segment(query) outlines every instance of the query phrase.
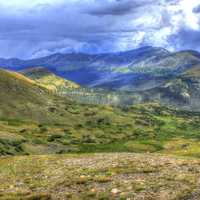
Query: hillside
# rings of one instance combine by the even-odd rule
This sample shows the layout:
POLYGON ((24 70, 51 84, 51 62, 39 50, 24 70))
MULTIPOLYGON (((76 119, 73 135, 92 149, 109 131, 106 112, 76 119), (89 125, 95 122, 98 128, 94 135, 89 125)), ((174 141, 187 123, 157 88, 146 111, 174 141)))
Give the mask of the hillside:
MULTIPOLYGON (((38 106, 41 106, 41 110, 44 105, 44 103, 47 99, 45 96, 47 95, 47 91, 40 87, 33 81, 27 78, 20 74, 14 72, 2 70, 0 70, 0 88, 1 92, 0 99, 1 102, 0 107, 1 113, 0 111, 0 116, 3 117, 16 117, 21 114, 23 115, 30 114, 33 110, 38 108, 38 106)), ((48 105, 48 100, 47 103, 48 105)))
POLYGON ((175 78, 170 80, 160 87, 155 88, 151 90, 145 92, 146 100, 150 101, 155 100, 164 103, 168 105, 172 105, 186 109, 199 110, 200 106, 200 65, 194 65, 188 70, 181 74, 175 78))
POLYGON ((38 85, 33 81, 17 73, 0 70, 1 103, 0 110, 0 155, 45 154, 75 152, 164 152, 169 152, 180 155, 184 155, 197 156, 200 151, 198 145, 200 117, 200 113, 185 111, 179 111, 168 108, 155 103, 141 104, 133 106, 120 108, 100 105, 83 105, 68 100, 67 98, 55 96, 45 89, 38 85), (187 150, 182 146, 187 145, 187 150))
POLYGON ((200 79, 200 64, 196 65, 195 65, 190 69, 188 70, 184 73, 183 74, 184 77, 189 77, 187 78, 191 77, 200 79))
MULTIPOLYGON (((199 199, 199 169, 200 143, 199 139, 200 121, 200 112, 194 112, 177 110, 155 103, 138 104, 133 106, 114 107, 99 105, 85 105, 71 101, 67 98, 58 96, 40 85, 35 81, 15 72, 0 70, 0 88, 1 92, 0 101, 0 191, 0 200, 50 200, 81 199, 85 200, 112 199, 153 199, 168 200, 199 199), (177 158, 180 156, 187 156, 187 158, 177 158)), ((182 76, 185 77, 197 75, 196 67, 182 76)))
POLYGON ((196 200, 200 199, 199 182, 200 177, 199 172, 200 161, 198 160, 168 156, 144 154, 114 153, 106 153, 102 154, 88 154, 70 155, 34 156, 2 158, 0 161, 0 200, 8 200, 66 200, 98 200, 103 199, 107 200, 111 199, 158 200, 196 200))
POLYGON ((18 73, 4 70, 0 69, 0 88, 1 92, 0 99, 1 102, 0 107, 0 118, 4 119, 16 119, 16 121, 23 119, 27 120, 48 121, 53 121, 59 119, 59 115, 56 116, 51 110, 57 102, 59 102, 57 97, 53 95, 50 91, 39 85, 34 81, 18 73))
POLYGON ((55 92, 65 89, 76 89, 80 87, 78 84, 71 82, 73 81, 66 80, 58 76, 57 76, 53 73, 52 73, 47 69, 43 67, 34 67, 36 68, 31 68, 21 71, 22 74, 27 77, 33 80, 42 86, 46 88, 55 92))
POLYGON ((200 53, 193 51, 185 51, 172 53, 162 48, 152 47, 148 46, 130 51, 114 53, 91 55, 79 53, 63 54, 56 54, 49 56, 32 60, 6 59, 0 59, 0 66, 4 66, 8 69, 19 70, 25 69, 31 66, 41 66, 45 67, 54 73, 68 80, 71 80, 83 86, 95 88, 96 87, 107 89, 124 90, 128 91, 145 90, 157 87, 163 84, 171 78, 175 77, 196 64, 200 63, 200 53))

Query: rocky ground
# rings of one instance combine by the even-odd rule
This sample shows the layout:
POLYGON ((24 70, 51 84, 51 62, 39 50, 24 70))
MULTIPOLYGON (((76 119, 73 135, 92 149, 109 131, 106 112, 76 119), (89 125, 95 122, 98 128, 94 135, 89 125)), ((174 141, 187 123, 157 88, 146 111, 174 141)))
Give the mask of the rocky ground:
POLYGON ((52 200, 83 199, 90 200, 99 199, 104 200, 108 199, 133 200, 196 200, 200 199, 200 192, 199 188, 200 180, 200 160, 196 159, 151 154, 114 153, 103 153, 99 154, 82 154, 60 155, 36 156, 28 156, 6 157, 0 159, 0 200, 52 200))

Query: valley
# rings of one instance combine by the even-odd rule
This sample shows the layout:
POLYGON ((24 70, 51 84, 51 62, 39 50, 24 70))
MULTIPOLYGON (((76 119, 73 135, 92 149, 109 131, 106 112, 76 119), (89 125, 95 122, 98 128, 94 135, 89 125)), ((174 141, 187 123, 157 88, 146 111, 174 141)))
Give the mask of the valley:
POLYGON ((200 0, 10 0, 6 1, 0 0, 0 200, 200 200, 200 0))
MULTIPOLYGON (((116 77, 110 64, 108 68, 96 68, 98 73, 105 72, 109 74, 109 84, 106 79, 98 80, 98 84, 81 85, 82 81, 74 82, 74 78, 66 79, 65 73, 60 76, 60 72, 42 63, 26 66, 29 61, 8 60, 0 70, 0 158, 0 200, 37 200, 95 199, 104 200, 110 199, 157 200, 192 200, 200 198, 199 186, 200 130, 200 75, 199 54, 195 52, 181 52, 173 54, 163 49, 146 48, 113 55, 96 55, 96 60, 102 59, 107 63, 119 61, 122 67, 113 69, 118 70, 116 77), (133 53, 135 57, 138 61, 132 59, 133 53), (11 67, 17 62, 16 68, 11 67), (124 66, 129 62, 128 69, 124 66), (129 56, 125 59, 125 54, 129 56)), ((74 61, 84 63, 85 55, 68 55, 64 56, 63 61, 74 61)), ((51 56, 51 61, 62 60, 63 55, 51 56)), ((67 70, 76 74, 78 67, 67 70)), ((87 81, 92 81, 86 76, 81 76, 87 81)), ((94 62, 89 68, 93 70, 94 62)), ((45 63, 47 58, 41 58, 45 63)), ((103 78, 108 78, 106 74, 103 78)))
POLYGON ((18 73, 9 71, 1 70, 0 75, 1 99, 2 104, 0 106, 1 111, 0 116, 0 155, 19 155, 42 154, 59 154, 72 152, 77 153, 100 152, 167 152, 171 151, 174 154, 198 157, 199 153, 198 143, 200 126, 200 113, 196 112, 180 110, 164 106, 158 103, 143 103, 130 106, 114 107, 107 105, 81 104, 73 101, 63 96, 59 96, 50 90, 48 90, 37 82, 33 81, 18 73), (175 148, 171 144, 178 144, 175 148))

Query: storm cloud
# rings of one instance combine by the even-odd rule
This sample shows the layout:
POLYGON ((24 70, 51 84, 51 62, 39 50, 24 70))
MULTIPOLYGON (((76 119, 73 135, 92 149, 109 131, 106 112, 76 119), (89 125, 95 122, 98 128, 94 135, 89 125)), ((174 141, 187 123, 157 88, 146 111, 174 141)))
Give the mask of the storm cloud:
POLYGON ((122 15, 131 14, 138 8, 144 6, 144 4, 154 3, 153 2, 153 0, 139 0, 141 1, 135 0, 117 0, 111 1, 103 0, 101 1, 96 1, 96 3, 92 6, 87 9, 86 8, 86 13, 93 15, 99 16, 110 15, 122 15))
POLYGON ((16 57, 25 59, 39 57, 49 55, 55 53, 80 52, 93 53, 112 52, 128 50, 146 45, 159 46, 172 50, 191 49, 200 50, 199 45, 200 25, 199 4, 199 0, 102 0, 35 0, 31 1, 27 0, 12 0, 8 1, 0 0, 0 57, 16 57))
POLYGON ((200 5, 199 5, 193 9, 193 12, 198 13, 200 13, 200 5))

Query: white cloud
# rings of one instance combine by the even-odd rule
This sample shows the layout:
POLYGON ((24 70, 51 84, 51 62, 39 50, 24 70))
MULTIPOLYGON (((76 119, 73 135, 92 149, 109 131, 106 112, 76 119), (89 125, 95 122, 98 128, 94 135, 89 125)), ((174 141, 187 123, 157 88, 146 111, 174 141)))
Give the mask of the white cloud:
POLYGON ((29 8, 33 7, 37 5, 44 4, 51 4, 63 2, 63 0, 10 0, 4 1, 6 0, 0 0, 0 5, 7 7, 14 8, 29 8))
POLYGON ((194 8, 200 4, 199 0, 183 0, 180 4, 180 6, 183 12, 185 22, 187 26, 194 30, 199 30, 200 26, 199 23, 199 19, 198 15, 193 12, 194 8))

